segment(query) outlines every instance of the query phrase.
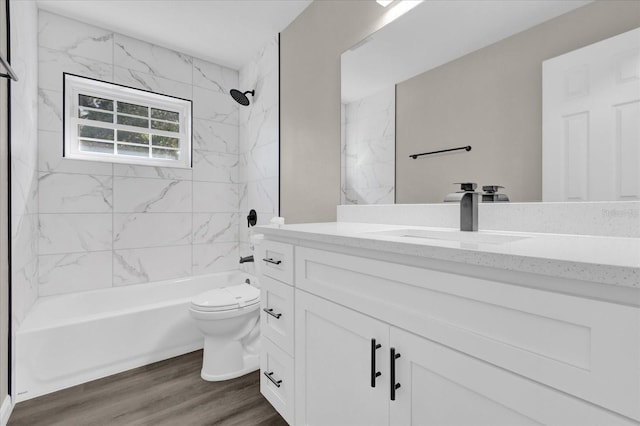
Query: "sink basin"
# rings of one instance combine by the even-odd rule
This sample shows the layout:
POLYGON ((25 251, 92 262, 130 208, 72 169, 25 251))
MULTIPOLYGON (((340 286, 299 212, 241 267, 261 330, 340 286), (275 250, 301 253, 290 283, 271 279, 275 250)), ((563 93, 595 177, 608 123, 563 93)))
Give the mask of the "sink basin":
POLYGON ((469 243, 496 244, 503 244, 526 239, 531 237, 496 233, 486 231, 474 232, 465 232, 453 230, 426 230, 411 228, 395 230, 372 232, 370 234, 375 235, 407 238, 426 239, 453 241, 469 243))

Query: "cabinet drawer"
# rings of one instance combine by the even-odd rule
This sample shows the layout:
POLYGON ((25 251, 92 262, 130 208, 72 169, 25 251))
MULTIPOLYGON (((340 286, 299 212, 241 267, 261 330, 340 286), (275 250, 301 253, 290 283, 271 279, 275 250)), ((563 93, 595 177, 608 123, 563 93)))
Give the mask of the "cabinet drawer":
POLYGON ((260 365, 261 374, 260 379, 260 390, 262 394, 289 424, 293 423, 294 391, 293 368, 293 359, 267 338, 262 338, 262 347, 260 365))
POLYGON ((522 287, 510 284, 307 248, 296 248, 296 287, 334 301, 482 360, 635 419, 640 419, 640 309, 594 300, 522 287))
POLYGON ((257 256, 255 261, 259 262, 258 269, 261 274, 281 281, 289 285, 293 285, 293 270, 294 264, 293 245, 266 240, 256 247, 256 252, 257 256))
POLYGON ((294 322, 293 299, 293 287, 289 286, 265 276, 261 278, 261 330, 262 336, 266 337, 290 355, 293 355, 293 326, 294 322))

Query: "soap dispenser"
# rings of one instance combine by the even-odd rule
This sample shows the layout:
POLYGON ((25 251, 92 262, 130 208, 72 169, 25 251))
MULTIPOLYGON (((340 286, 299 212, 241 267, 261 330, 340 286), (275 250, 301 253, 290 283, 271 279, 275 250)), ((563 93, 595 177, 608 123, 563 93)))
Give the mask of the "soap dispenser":
POLYGON ((500 188, 504 188, 503 186, 495 185, 486 185, 481 187, 484 192, 482 195, 482 202, 509 202, 509 197, 505 194, 501 194, 497 193, 500 188))

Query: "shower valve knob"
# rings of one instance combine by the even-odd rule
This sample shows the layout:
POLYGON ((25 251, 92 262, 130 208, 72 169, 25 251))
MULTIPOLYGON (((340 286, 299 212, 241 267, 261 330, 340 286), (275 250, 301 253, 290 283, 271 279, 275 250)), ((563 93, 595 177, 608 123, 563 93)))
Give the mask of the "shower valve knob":
POLYGON ((247 215, 248 227, 250 227, 255 226, 257 222, 257 214, 255 210, 253 209, 251 209, 248 216, 247 215))

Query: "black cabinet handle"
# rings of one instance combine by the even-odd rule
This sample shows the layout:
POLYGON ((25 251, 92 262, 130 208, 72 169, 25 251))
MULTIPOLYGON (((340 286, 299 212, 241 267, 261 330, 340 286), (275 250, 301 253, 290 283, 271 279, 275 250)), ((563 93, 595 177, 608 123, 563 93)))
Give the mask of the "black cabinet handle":
POLYGON ((282 316, 282 313, 277 313, 277 314, 273 312, 273 309, 269 308, 263 308, 263 311, 272 316, 278 319, 282 316))
POLYGON ((395 400, 396 390, 401 387, 401 383, 396 383, 395 372, 395 360, 401 356, 400 354, 396 352, 395 348, 391 347, 390 350, 390 398, 393 402, 395 400))
POLYGON ((375 389, 375 382, 377 377, 381 376, 381 372, 377 371, 376 364, 376 350, 381 348, 381 344, 376 344, 376 339, 372 338, 371 341, 371 387, 375 389))
POLYGON ((282 380, 276 380, 272 377, 274 373, 275 372, 271 372, 267 373, 266 370, 263 374, 277 387, 281 387, 282 380))
POLYGON ((280 260, 275 260, 272 258, 264 258, 263 261, 265 261, 265 262, 277 265, 279 265, 283 262, 280 260))

